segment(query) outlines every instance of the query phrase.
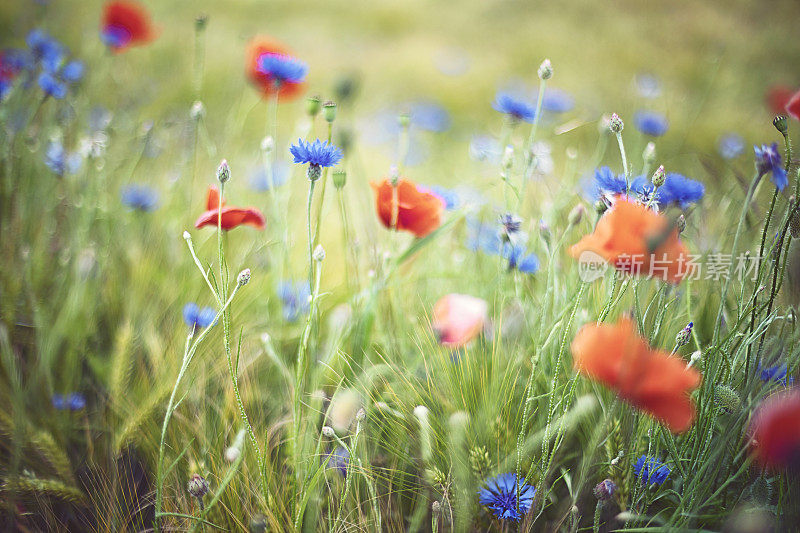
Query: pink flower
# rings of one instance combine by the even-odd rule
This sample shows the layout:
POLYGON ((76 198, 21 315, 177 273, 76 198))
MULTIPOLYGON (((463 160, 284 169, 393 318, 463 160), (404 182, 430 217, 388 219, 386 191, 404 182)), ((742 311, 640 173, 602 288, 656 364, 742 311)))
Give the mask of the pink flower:
POLYGON ((450 294, 442 297, 435 305, 433 312, 433 329, 437 333, 439 341, 443 346, 454 347, 464 346, 476 337, 482 330, 487 317, 488 303, 482 299, 467 295, 459 294, 450 294))

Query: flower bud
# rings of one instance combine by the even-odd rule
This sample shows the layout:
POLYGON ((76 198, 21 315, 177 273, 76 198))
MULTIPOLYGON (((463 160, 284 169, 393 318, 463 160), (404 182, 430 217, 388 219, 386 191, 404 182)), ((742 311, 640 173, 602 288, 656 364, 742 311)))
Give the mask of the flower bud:
POLYGON ((610 500, 613 496, 617 489, 616 484, 610 479, 605 479, 593 488, 593 492, 596 498, 601 502, 605 502, 610 500))
POLYGON ((321 431, 323 436, 330 438, 334 438, 335 436, 335 432, 333 428, 329 426, 323 426, 321 431))
POLYGON ((217 179, 222 183, 226 183, 230 178, 230 170, 228 165, 227 160, 223 159, 220 164, 217 170, 217 179))
POLYGON ((318 95, 314 95, 307 98, 306 103, 306 111, 309 116, 314 117, 320 112, 321 108, 321 100, 318 95))
POLYGON ((612 133, 617 134, 621 133, 624 128, 624 124, 621 118, 615 113, 613 113, 610 118, 609 123, 609 129, 612 133))
POLYGON ((193 474, 187 484, 187 489, 190 494, 194 497, 198 499, 202 499, 209 490, 209 486, 207 481, 201 476, 197 474, 193 474))
POLYGON ((312 255, 315 262, 322 262, 325 258, 325 251, 322 245, 318 244, 315 248, 312 255))
POLYGON ((208 15, 204 13, 200 13, 202 14, 197 15, 195 19, 195 29, 199 31, 204 30, 208 20, 208 15))
POLYGON ((197 121, 205 115, 205 109, 204 105, 202 101, 196 100, 192 105, 190 112, 190 116, 193 120, 197 121))
POLYGON ((505 146, 505 148, 502 160, 502 167, 509 170, 512 165, 513 161, 514 149, 512 145, 505 146))
POLYGON ((346 182, 346 172, 342 170, 336 170, 333 172, 332 179, 333 183, 336 189, 341 189, 345 186, 346 182))
POLYGON ((662 165, 657 168, 652 177, 651 181, 655 187, 660 187, 664 184, 665 180, 665 173, 664 166, 662 165))
POLYGON ((655 162, 656 156, 656 148, 654 142, 648 142, 644 150, 642 155, 644 161, 646 165, 651 165, 655 162))
POLYGON ((366 413, 364 408, 361 408, 357 411, 356 416, 356 421, 363 421, 366 417, 366 413))
POLYGON ((549 246, 551 242, 551 236, 552 236, 550 228, 546 221, 540 218, 539 225, 539 232, 542 239, 545 243, 549 246))
POLYGON ((312 182, 317 180, 320 178, 322 171, 321 166, 313 163, 309 163, 307 170, 307 178, 312 182))
POLYGON ((677 347, 683 346, 689 343, 691 336, 693 326, 693 322, 689 322, 687 326, 680 330, 676 336, 676 343, 677 347))
POLYGON ((788 128, 787 117, 783 115, 777 115, 773 120, 773 125, 782 135, 786 136, 788 132, 788 128))
POLYGON ((570 227, 575 226, 580 223, 585 212, 585 208, 583 204, 578 204, 571 210, 568 216, 568 223, 570 227))
POLYGON ((392 186, 395 187, 398 185, 399 179, 399 170, 397 166, 393 165, 390 167, 389 174, 389 179, 392 186))
POLYGON ((679 234, 683 232, 685 230, 686 226, 686 219, 684 215, 685 214, 680 214, 677 219, 676 224, 677 229, 679 234))
POLYGON ((192 238, 191 239, 191 235, 188 231, 184 231, 183 233, 183 237, 187 242, 191 242, 192 238))
POLYGON ((551 63, 549 59, 545 59, 540 65, 538 69, 538 77, 542 80, 547 80, 551 78, 553 74, 553 71, 551 63))
POLYGON ((251 277, 251 273, 250 269, 245 269, 240 272, 237 278, 237 284, 240 288, 245 285, 249 282, 251 277))
POLYGON ((337 113, 337 104, 332 101, 327 101, 322 105, 323 109, 323 114, 324 118, 328 123, 332 123, 335 121, 337 113))

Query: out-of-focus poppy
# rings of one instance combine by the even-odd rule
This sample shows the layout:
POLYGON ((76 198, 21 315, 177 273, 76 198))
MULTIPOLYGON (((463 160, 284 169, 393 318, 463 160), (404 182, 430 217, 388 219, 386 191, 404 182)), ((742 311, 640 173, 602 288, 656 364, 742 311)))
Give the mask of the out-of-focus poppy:
POLYGON ((643 205, 629 201, 620 195, 613 204, 603 215, 598 222, 593 233, 585 236, 576 244, 570 248, 570 254, 581 262, 598 256, 613 265, 617 270, 627 273, 655 277, 678 284, 685 275, 688 260, 686 247, 679 241, 677 228, 672 225, 666 216, 655 212, 643 205))
POLYGON ((463 346, 475 338, 482 330, 486 320, 488 305, 486 301, 472 296, 460 294, 448 294, 439 299, 433 308, 433 329, 437 334, 439 341, 443 346, 454 347, 463 346))
POLYGON ((751 451, 755 459, 764 467, 771 469, 783 469, 800 470, 800 390, 793 389, 774 394, 765 399, 756 410, 750 423, 749 433, 753 441, 751 451))
POLYGON ((577 334, 571 345, 575 368, 581 373, 615 390, 621 398, 641 410, 648 413, 664 424, 674 433, 686 431, 691 425, 695 416, 695 409, 688 393, 699 386, 702 377, 694 368, 688 368, 683 360, 664 351, 651 348, 643 337, 637 334, 633 321, 623 317, 616 325, 597 323, 584 326, 577 334))
POLYGON ((796 91, 788 101, 785 107, 785 111, 792 117, 797 120, 800 120, 800 90, 796 91))
POLYGON ((115 0, 106 4, 104 9, 101 26, 101 40, 115 52, 120 52, 131 46, 143 44, 152 41, 156 36, 148 13, 143 6, 135 2, 123 0, 115 0))
POLYGON ((268 58, 283 59, 288 66, 294 61, 289 51, 282 45, 268 37, 258 36, 251 40, 247 47, 246 58, 246 77, 265 98, 277 93, 278 97, 282 99, 291 99, 302 93, 305 87, 303 79, 305 75, 304 70, 301 77, 297 77, 300 71, 296 69, 291 69, 296 71, 290 78, 276 77, 274 72, 263 69, 263 59, 268 58))
POLYGON ((215 186, 210 186, 208 192, 206 210, 195 222, 195 227, 199 228, 209 225, 215 227, 221 225, 222 230, 229 230, 241 225, 249 225, 259 229, 264 229, 265 225, 265 219, 261 212, 257 209, 252 207, 244 208, 225 206, 224 201, 220 203, 219 189, 215 186), (218 216, 221 216, 221 223, 218 222, 218 216))
POLYGON ((787 105, 793 94, 793 90, 789 86, 783 85, 774 85, 769 87, 765 96, 768 109, 771 113, 776 115, 784 113, 787 105))
POLYGON ((382 223, 388 228, 392 229, 393 216, 397 217, 394 225, 397 230, 409 231, 419 237, 423 237, 433 231, 440 226, 442 214, 445 208, 445 201, 437 195, 419 189, 416 184, 408 180, 400 179, 397 184, 396 199, 392 184, 387 178, 379 183, 372 182, 371 186, 375 192, 377 212, 382 223))

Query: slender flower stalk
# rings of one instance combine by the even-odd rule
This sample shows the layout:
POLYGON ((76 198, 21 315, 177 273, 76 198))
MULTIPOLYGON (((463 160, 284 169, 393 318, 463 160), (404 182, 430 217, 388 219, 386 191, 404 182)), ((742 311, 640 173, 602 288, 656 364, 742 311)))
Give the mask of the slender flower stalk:
POLYGON ((552 68, 548 59, 543 61, 538 70, 538 74, 540 79, 535 114, 528 139, 525 146, 525 170, 522 176, 521 192, 518 198, 518 204, 517 211, 520 211, 523 203, 526 196, 527 184, 533 169, 534 156, 532 151, 542 110, 544 96, 547 82, 552 76, 552 68))

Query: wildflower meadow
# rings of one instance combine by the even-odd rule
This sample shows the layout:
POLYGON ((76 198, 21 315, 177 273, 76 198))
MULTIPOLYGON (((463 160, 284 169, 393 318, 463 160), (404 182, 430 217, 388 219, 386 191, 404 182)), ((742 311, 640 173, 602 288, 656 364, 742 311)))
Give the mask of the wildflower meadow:
POLYGON ((149 0, 11 0, 0 6, 0 525, 0 531, 496 532, 800 532, 800 246, 800 41, 796 40, 800 9, 794 1, 632 2, 382 1, 156 2, 149 0))

